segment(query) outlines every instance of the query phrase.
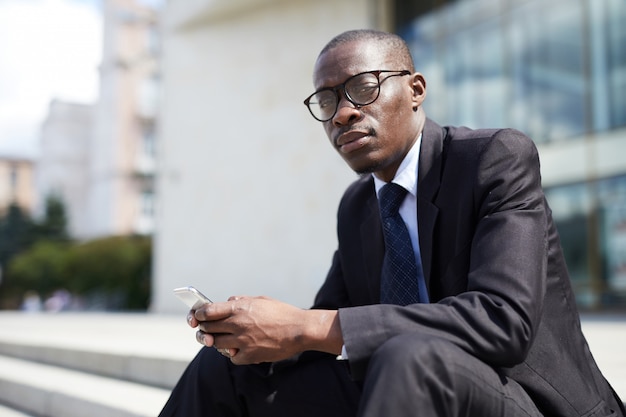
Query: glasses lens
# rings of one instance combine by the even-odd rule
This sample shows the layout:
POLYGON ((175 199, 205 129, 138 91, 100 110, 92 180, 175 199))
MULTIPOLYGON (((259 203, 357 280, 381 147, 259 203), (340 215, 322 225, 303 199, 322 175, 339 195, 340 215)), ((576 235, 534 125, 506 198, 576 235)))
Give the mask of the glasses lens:
POLYGON ((363 73, 348 80, 345 85, 345 90, 350 99, 354 104, 361 105, 366 105, 374 102, 377 98, 380 90, 380 86, 378 78, 375 74, 369 73, 363 73))
POLYGON ((328 120, 333 117, 337 106, 337 98, 336 93, 332 90, 322 90, 313 95, 308 102, 308 106, 313 116, 319 120, 324 121, 328 120))

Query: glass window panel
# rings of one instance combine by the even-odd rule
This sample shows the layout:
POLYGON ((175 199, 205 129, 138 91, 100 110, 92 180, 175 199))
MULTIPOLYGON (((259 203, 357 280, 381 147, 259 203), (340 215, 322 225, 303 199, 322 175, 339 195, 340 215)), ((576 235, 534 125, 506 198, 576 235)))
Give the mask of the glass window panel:
POLYGON ((154 193, 150 190, 144 190, 141 195, 140 210, 142 215, 149 217, 154 217, 155 206, 154 197, 154 193))
POLYGON ((441 49, 439 45, 442 34, 442 27, 438 12, 431 15, 427 15, 424 19, 417 18, 412 25, 399 34, 408 40, 416 67, 416 71, 421 72, 424 76, 426 80, 428 93, 424 106, 427 115, 441 123, 451 123, 445 97, 445 80, 442 62, 440 55, 441 49))
POLYGON ((490 0, 466 0, 450 3, 436 12, 422 16, 413 23, 412 30, 405 37, 414 49, 426 50, 427 41, 435 51, 431 56, 436 72, 444 74, 443 82, 435 93, 437 102, 445 101, 445 108, 435 105, 437 111, 433 115, 443 122, 473 126, 512 126, 528 133, 538 142, 576 136, 587 132, 588 81, 584 60, 584 19, 581 1, 559 0, 547 3, 536 0, 509 2, 490 0), (490 13, 474 13, 483 7, 490 13), (446 113, 442 118, 439 112, 446 113))
POLYGON ((587 0, 586 6, 589 11, 589 56, 591 72, 591 99, 592 109, 593 131, 604 131, 610 128, 611 122, 611 111, 609 104, 610 90, 609 92, 608 48, 605 47, 607 40, 607 30, 606 26, 607 12, 607 2, 587 0))
POLYGON ((596 300, 589 281, 588 230, 589 232, 588 221, 590 214, 591 203, 587 186, 583 184, 577 184, 568 186, 556 187, 546 190, 546 196, 553 212, 553 217, 559 233, 563 250, 573 287, 580 305, 585 306, 593 306, 596 300))
POLYGON ((611 94, 610 100, 611 118, 612 127, 626 126, 626 23, 626 2, 623 0, 610 0, 608 3, 608 11, 607 15, 608 23, 606 26, 608 33, 608 44, 609 90, 611 94))
POLYGON ((558 5, 533 2, 517 9, 512 14, 510 37, 512 46, 510 58, 513 84, 512 95, 511 119, 515 126, 527 132, 538 141, 557 139, 581 134, 586 131, 585 119, 586 89, 583 56, 582 22, 582 10, 579 2, 570 2, 568 8, 558 5))
POLYGON ((611 305, 626 300, 626 176, 621 176, 600 181, 598 185, 598 202, 600 209, 600 231, 602 247, 602 254, 601 258, 603 262, 602 276, 604 304, 611 305))
POLYGON ((443 67, 447 108, 448 114, 455 124, 477 127, 500 127, 505 125, 504 114, 504 104, 506 92, 506 81, 504 75, 502 52, 503 48, 501 37, 493 34, 500 31, 501 19, 493 19, 457 33, 449 34, 444 45, 444 63, 443 67))

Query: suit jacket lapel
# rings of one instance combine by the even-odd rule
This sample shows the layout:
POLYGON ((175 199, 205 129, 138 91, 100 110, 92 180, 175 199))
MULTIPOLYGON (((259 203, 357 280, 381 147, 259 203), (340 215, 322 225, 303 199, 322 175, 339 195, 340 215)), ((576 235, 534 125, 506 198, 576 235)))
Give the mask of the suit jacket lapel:
POLYGON ((427 119, 423 130, 418 169, 418 193, 417 200, 418 224, 420 251, 424 275, 427 287, 430 287, 432 260, 433 237, 436 220, 438 213, 438 209, 433 203, 439 189, 442 166, 442 154, 445 130, 429 119, 427 119))

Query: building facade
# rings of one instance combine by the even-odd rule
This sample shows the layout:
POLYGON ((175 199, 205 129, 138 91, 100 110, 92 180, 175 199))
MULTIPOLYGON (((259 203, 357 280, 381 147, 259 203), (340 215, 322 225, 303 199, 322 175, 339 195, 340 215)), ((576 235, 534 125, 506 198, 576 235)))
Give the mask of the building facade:
POLYGON ((15 204, 27 213, 32 213, 34 208, 35 200, 34 171, 34 164, 32 160, 8 156, 0 156, 0 215, 4 215, 10 205, 15 204))
POLYGON ((424 73, 428 83, 430 96, 425 106, 427 114, 439 122, 474 127, 514 127, 528 134, 538 145, 542 166, 543 183, 558 227, 579 304, 589 308, 626 306, 626 47, 626 3, 621 0, 462 0, 427 2, 396 2, 397 30, 410 44, 419 70, 424 73))
POLYGON ((60 198, 64 205, 66 213, 68 234, 81 240, 90 236, 90 227, 87 203, 87 198, 89 191, 89 152, 93 131, 93 105, 66 102, 54 100, 50 103, 48 115, 41 128, 40 135, 40 151, 36 166, 36 177, 37 201, 35 213, 35 217, 41 217, 45 211, 46 200, 50 195, 60 198))
POLYGON ((151 234, 154 228, 154 173, 155 169, 157 93, 159 81, 158 54, 158 22, 155 10, 134 0, 108 0, 103 2, 104 39, 102 61, 100 68, 100 95, 95 109, 93 138, 89 151, 89 182, 88 205, 90 232, 91 237, 119 234, 151 234))
POLYGON ((69 234, 74 238, 85 240, 114 235, 152 234, 154 227, 154 181, 156 146, 156 115, 159 78, 158 59, 158 19, 154 9, 136 0, 106 0, 102 5, 104 36, 98 100, 92 105, 52 101, 40 135, 40 154, 37 164, 37 214, 43 213, 46 197, 51 194, 61 197, 67 209, 69 234))

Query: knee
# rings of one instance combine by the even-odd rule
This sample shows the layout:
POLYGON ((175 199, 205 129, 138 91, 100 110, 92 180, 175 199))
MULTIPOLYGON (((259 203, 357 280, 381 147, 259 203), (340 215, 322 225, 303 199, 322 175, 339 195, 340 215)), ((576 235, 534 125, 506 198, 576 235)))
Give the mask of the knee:
POLYGON ((187 378, 191 378, 202 384, 210 384, 212 381, 222 379, 228 377, 230 364, 230 361, 219 353, 216 349, 204 347, 199 350, 199 351, 195 358, 189 363, 185 372, 187 378))

